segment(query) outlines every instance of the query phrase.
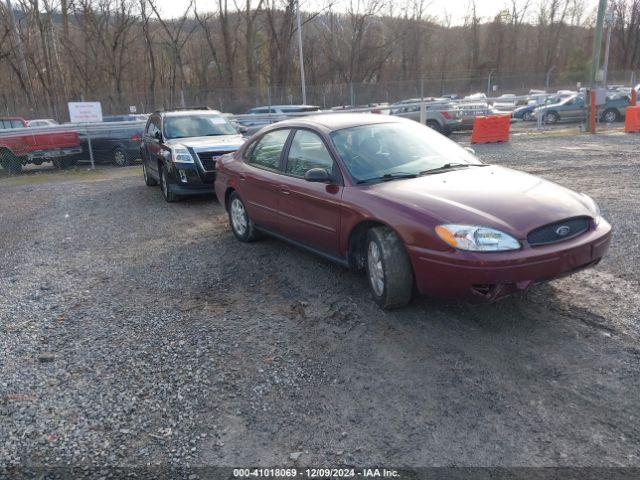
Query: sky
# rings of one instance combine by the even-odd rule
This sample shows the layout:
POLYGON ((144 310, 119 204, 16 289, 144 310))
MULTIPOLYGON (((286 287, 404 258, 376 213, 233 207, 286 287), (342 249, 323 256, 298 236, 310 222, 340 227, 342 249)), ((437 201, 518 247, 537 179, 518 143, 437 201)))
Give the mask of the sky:
MULTIPOLYGON (((462 24, 469 4, 470 0, 426 0, 430 3, 427 9, 427 14, 435 17, 441 20, 448 14, 451 18, 453 24, 462 24)), ((478 16, 484 19, 490 19, 502 8, 511 1, 505 0, 476 0, 476 3, 478 16)), ((164 16, 168 18, 181 16, 190 0, 157 0, 159 6, 164 16)), ((317 11, 319 5, 325 4, 325 1, 317 0, 301 0, 302 11, 309 10, 317 11)), ((217 0, 195 0, 200 11, 210 11, 214 9, 217 4, 217 0)), ((596 7, 597 0, 585 0, 588 12, 596 7)), ((334 10, 341 10, 340 4, 344 5, 348 4, 349 0, 333 0, 336 5, 334 10)), ((534 0, 534 4, 538 2, 534 0)), ((238 2, 241 4, 245 2, 238 2)))

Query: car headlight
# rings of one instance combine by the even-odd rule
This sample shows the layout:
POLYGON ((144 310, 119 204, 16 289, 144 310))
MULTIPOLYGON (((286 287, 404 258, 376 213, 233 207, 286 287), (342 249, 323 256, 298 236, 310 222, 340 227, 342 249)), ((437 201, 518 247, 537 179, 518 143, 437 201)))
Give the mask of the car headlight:
POLYGON ((187 163, 194 163, 193 157, 190 153, 185 147, 181 146, 177 146, 172 148, 172 154, 174 162, 187 163))
POLYGON ((441 239, 454 248, 467 251, 491 252, 500 251, 517 250, 521 248, 520 243, 513 237, 503 232, 487 227, 464 225, 447 224, 436 227, 436 232, 441 239))
POLYGON ((580 193, 584 200, 586 205, 592 213, 595 224, 598 225, 601 219, 601 212, 599 207, 597 203, 588 195, 584 193, 580 193))

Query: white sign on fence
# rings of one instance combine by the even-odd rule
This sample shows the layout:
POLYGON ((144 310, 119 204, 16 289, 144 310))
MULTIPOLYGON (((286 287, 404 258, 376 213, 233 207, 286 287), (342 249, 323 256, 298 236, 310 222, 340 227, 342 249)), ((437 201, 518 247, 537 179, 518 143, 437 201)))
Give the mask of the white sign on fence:
POLYGON ((68 105, 71 123, 79 123, 102 122, 103 120, 102 111, 100 102, 69 102, 68 105))

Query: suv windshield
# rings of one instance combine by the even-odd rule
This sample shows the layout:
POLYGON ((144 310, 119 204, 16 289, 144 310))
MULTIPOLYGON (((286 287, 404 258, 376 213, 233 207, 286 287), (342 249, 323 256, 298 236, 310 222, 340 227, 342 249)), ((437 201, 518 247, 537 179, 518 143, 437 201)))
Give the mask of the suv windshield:
POLYGON ((419 175, 429 170, 439 169, 447 165, 455 166, 464 165, 484 165, 468 151, 427 127, 414 122, 406 123, 388 123, 359 126, 336 131, 330 134, 331 139, 349 172, 357 183, 374 179, 382 180, 419 175))
POLYGON ((233 126, 222 116, 217 114, 211 114, 207 115, 201 115, 167 116, 164 120, 164 135, 166 139, 224 135, 234 135, 238 133, 233 126))

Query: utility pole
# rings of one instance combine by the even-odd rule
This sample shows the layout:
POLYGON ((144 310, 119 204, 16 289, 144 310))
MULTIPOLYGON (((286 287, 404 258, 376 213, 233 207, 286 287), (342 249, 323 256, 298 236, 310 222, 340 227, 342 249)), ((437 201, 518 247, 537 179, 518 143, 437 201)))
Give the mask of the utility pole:
POLYGON ((599 0, 599 3, 597 16, 597 20, 594 37, 593 53, 590 83, 591 88, 596 88, 596 76, 597 72, 600 67, 600 60, 602 37, 603 28, 605 13, 607 5, 607 0, 599 0))
POLYGON ((19 32, 17 28, 17 24, 11 0, 6 0, 8 11, 9 9, 9 16, 10 28, 11 28, 19 58, 22 72, 23 80, 27 89, 27 100, 29 101, 31 110, 34 107, 33 102, 30 79, 28 69, 21 39, 19 32))
POLYGON ((301 79, 302 99, 302 103, 306 105, 307 102, 306 97, 306 90, 305 73, 304 62, 303 49, 301 25, 300 0, 297 0, 296 5, 297 6, 296 11, 297 33, 299 46, 299 55, 300 73, 301 79))
POLYGON ((592 64, 590 82, 590 90, 585 100, 589 102, 589 115, 587 121, 589 132, 595 134, 596 132, 596 83, 596 76, 600 66, 600 60, 602 36, 604 20, 607 4, 607 0, 599 0, 597 19, 594 36, 592 64))
POLYGON ((606 36, 605 53, 604 63, 603 70, 603 86, 606 87, 607 85, 608 68, 610 49, 613 21, 613 9, 610 8, 607 12, 606 17, 607 32, 606 36))

